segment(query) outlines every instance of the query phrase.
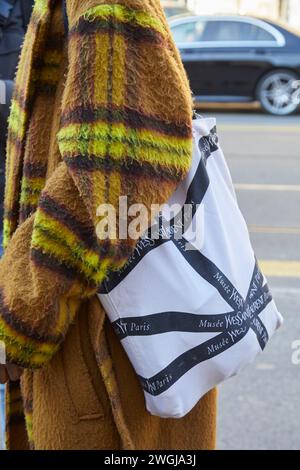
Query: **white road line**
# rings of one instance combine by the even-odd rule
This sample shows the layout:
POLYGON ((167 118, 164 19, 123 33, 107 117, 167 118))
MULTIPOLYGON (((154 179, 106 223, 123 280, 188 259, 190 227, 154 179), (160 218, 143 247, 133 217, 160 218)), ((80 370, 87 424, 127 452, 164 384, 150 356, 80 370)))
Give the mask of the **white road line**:
POLYGON ((281 234, 296 235, 300 235, 300 227, 279 227, 273 226, 253 225, 249 225, 248 228, 251 233, 275 234, 281 234))
POLYGON ((289 192, 300 192, 300 185, 292 185, 270 184, 254 184, 238 183, 234 185, 235 189, 239 191, 270 191, 289 192))
POLYGON ((228 131, 243 132, 262 132, 267 133, 265 132, 278 133, 299 133, 300 129, 300 124, 292 126, 286 125, 267 125, 263 124, 259 125, 244 124, 218 124, 218 131, 228 131))
POLYGON ((288 295, 300 296, 300 288, 281 287, 271 286, 271 290, 274 295, 281 296, 290 296, 288 295))

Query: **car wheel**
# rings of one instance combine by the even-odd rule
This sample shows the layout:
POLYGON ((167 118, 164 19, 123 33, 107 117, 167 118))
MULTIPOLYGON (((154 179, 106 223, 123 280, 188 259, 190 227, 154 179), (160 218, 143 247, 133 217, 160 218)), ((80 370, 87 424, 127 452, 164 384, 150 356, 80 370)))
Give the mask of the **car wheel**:
POLYGON ((260 81, 257 88, 257 96, 263 109, 268 113, 279 116, 286 116, 295 113, 299 107, 299 93, 296 93, 297 89, 297 83, 295 83, 299 78, 296 73, 286 70, 274 70, 263 77, 260 81))

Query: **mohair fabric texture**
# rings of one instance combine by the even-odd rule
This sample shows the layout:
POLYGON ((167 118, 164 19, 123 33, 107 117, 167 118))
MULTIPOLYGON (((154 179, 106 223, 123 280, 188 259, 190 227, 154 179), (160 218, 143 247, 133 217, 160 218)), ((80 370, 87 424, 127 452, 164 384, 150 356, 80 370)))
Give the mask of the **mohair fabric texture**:
POLYGON ((111 203, 117 208, 119 196, 128 196, 128 204, 143 203, 148 207, 165 202, 185 175, 191 163, 192 145, 192 98, 187 78, 159 0, 67 0, 69 28, 68 38, 64 34, 61 0, 36 0, 33 13, 20 59, 10 114, 7 154, 4 231, 5 254, 0 263, 0 337, 6 344, 8 359, 26 368, 21 382, 22 398, 18 384, 9 384, 7 398, 7 448, 65 449, 212 449, 215 443, 216 393, 212 391, 184 418, 177 420, 161 419, 146 413, 142 390, 121 345, 115 336, 95 293, 102 281, 125 263, 135 243, 132 239, 100 240, 96 233, 98 221, 97 208, 101 203, 111 203))

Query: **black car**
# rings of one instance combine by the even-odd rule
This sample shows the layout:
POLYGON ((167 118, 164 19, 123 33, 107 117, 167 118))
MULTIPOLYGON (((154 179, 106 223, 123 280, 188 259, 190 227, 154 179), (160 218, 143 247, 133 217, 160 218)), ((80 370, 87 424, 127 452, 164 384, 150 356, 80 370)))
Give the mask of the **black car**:
POLYGON ((280 25, 267 20, 243 16, 195 16, 187 15, 168 20, 176 43, 180 50, 190 81, 196 102, 202 101, 225 102, 245 102, 260 101, 263 109, 269 113, 282 116, 294 113, 299 109, 300 69, 300 35, 280 25))

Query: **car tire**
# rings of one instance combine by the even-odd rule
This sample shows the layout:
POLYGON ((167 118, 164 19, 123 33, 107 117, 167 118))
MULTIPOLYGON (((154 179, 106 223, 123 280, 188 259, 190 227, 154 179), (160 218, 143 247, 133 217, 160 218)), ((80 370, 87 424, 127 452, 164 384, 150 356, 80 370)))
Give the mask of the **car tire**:
POLYGON ((299 76, 294 72, 290 70, 278 69, 268 73, 262 77, 258 84, 256 94, 259 101, 264 111, 270 114, 278 116, 288 116, 296 113, 299 108, 299 102, 300 94, 296 92, 300 87, 300 81, 298 87, 296 81, 299 81, 299 76))

